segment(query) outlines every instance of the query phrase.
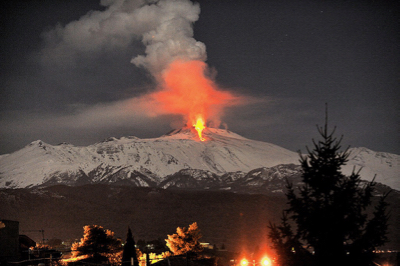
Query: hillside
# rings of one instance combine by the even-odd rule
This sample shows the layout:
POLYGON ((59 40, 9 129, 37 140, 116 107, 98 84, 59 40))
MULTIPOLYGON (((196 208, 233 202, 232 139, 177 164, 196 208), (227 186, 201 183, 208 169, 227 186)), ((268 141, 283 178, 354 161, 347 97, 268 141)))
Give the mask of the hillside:
POLYGON ((55 146, 39 141, 35 141, 20 150, 8 155, 0 157, 0 187, 18 188, 38 185, 50 181, 69 184, 90 182, 94 183, 103 181, 113 175, 118 179, 128 179, 137 186, 149 186, 161 182, 163 177, 177 172, 182 169, 198 169, 220 174, 235 171, 249 171, 256 168, 273 166, 284 163, 295 163, 299 160, 297 154, 272 144, 247 139, 226 130, 209 128, 203 132, 208 141, 200 142, 190 129, 179 130, 158 138, 150 139, 139 139, 135 137, 112 138, 86 147, 77 147, 65 143, 55 146))
MULTIPOLYGON (((196 221, 202 231, 203 241, 215 244, 219 247, 223 244, 230 250, 252 249, 256 246, 262 247, 267 244, 267 226, 269 221, 279 221, 282 210, 286 208, 286 197, 281 193, 273 193, 268 195, 235 193, 224 191, 210 191, 166 189, 138 188, 127 186, 113 186, 96 184, 72 187, 61 185, 44 188, 18 189, 0 189, 0 212, 3 219, 18 220, 20 224, 21 235, 24 231, 41 229, 45 230, 45 238, 75 239, 82 237, 84 225, 93 224, 101 225, 115 232, 118 237, 124 238, 129 225, 132 229, 136 240, 142 239, 146 240, 165 239, 167 235, 175 232, 177 226, 187 226, 196 221)), ((399 192, 393 192, 388 197, 391 213, 389 233, 390 242, 385 247, 400 250, 400 232, 396 222, 400 220, 400 196, 399 192)), ((25 233, 37 240, 41 240, 41 234, 25 233)), ((387 191, 387 187, 377 186, 380 192, 387 191)))
MULTIPOLYGON (((265 168, 285 168, 285 165, 295 165, 299 163, 299 154, 269 143, 247 139, 227 130, 210 128, 203 130, 206 141, 201 142, 191 128, 181 128, 158 138, 146 139, 141 139, 134 137, 110 138, 104 141, 85 147, 77 147, 70 144, 62 143, 58 145, 51 145, 39 140, 31 143, 22 149, 10 154, 0 156, 0 187, 7 188, 20 188, 61 184, 71 185, 96 184, 110 184, 129 185, 139 187, 160 187, 170 186, 183 171, 188 178, 190 172, 197 175, 201 173, 207 180, 214 179, 210 185, 220 187, 229 187, 229 180, 244 177, 250 172, 265 168)), ((400 190, 400 155, 372 151, 365 148, 352 148, 348 164, 344 168, 345 173, 349 173, 355 168, 362 168, 361 175, 364 180, 371 180, 377 174, 376 181, 390 186, 395 189, 400 190)), ((208 187, 202 185, 206 182, 198 180, 201 187, 208 187)), ((191 177, 183 182, 195 177, 191 177)))

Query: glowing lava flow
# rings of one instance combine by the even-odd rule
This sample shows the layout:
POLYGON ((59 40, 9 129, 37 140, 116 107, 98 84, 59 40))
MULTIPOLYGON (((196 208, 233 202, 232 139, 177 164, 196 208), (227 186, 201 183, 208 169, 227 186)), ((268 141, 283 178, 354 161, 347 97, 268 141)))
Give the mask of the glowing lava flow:
POLYGON ((211 77, 211 73, 205 62, 197 60, 186 60, 177 59, 169 64, 167 68, 157 77, 157 82, 159 83, 158 90, 146 96, 146 100, 149 104, 146 109, 151 111, 152 115, 182 115, 184 124, 190 127, 191 126, 196 129, 201 141, 208 140, 202 136, 202 131, 206 128, 206 124, 213 127, 218 127, 221 122, 220 118, 223 114, 224 108, 240 104, 243 98, 238 97, 227 91, 220 90, 211 77))
POLYGON ((199 138, 201 141, 205 141, 205 138, 202 137, 202 132, 205 127, 204 122, 202 118, 198 118, 196 122, 197 123, 193 125, 196 130, 198 133, 199 138))

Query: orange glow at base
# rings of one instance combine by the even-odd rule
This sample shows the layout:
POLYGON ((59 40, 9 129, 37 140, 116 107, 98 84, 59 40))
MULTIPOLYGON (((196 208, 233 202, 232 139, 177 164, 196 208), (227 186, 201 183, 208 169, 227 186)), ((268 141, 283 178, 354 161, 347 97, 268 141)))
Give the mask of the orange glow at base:
POLYGON ((221 91, 209 75, 209 69, 205 62, 196 60, 175 60, 157 77, 160 85, 158 91, 149 95, 150 99, 154 107, 150 108, 155 115, 166 114, 181 115, 184 119, 187 126, 193 125, 197 131, 201 141, 206 140, 200 135, 206 124, 212 124, 212 126, 218 127, 220 122, 220 118, 225 107, 231 106, 239 104, 240 98, 232 95, 229 91, 221 91))
POLYGON ((73 257, 66 259, 64 259, 60 260, 64 263, 66 263, 75 262, 81 260, 86 259, 90 257, 89 255, 80 255, 82 256, 73 257))
POLYGON ((242 266, 244 266, 248 265, 248 260, 246 259, 242 259, 240 263, 242 266))
POLYGON ((202 118, 198 118, 196 123, 197 124, 193 125, 196 130, 198 133, 199 138, 201 141, 205 141, 205 138, 202 137, 202 132, 205 127, 204 122, 202 118))

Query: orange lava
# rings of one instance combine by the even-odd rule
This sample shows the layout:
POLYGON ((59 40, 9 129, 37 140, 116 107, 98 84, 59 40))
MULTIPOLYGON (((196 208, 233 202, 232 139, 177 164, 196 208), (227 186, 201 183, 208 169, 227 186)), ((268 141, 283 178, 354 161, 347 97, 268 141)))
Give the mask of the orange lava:
POLYGON ((201 132, 205 127, 208 121, 212 121, 214 125, 218 123, 224 107, 235 105, 238 99, 229 92, 219 90, 213 80, 206 75, 207 69, 207 65, 202 61, 192 60, 190 61, 176 60, 169 65, 169 66, 162 74, 160 78, 161 90, 150 95, 150 96, 157 104, 158 113, 182 115, 186 121, 187 125, 194 125, 202 130, 195 129, 199 132, 200 141, 205 139, 201 137, 201 132), (201 119, 200 126, 198 120, 201 119))
POLYGON ((199 138, 201 141, 205 141, 205 138, 202 137, 202 132, 205 127, 204 122, 202 118, 198 118, 196 122, 197 123, 193 125, 196 130, 198 133, 199 138))

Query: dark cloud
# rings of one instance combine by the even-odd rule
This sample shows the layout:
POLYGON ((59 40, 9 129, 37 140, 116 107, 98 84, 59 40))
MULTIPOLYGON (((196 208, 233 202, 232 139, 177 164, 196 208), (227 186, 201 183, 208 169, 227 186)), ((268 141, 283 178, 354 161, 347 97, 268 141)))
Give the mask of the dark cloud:
MULTIPOLYGON (((199 0, 201 13, 194 25, 194 39, 204 44, 207 52, 207 63, 217 71, 216 80, 219 85, 235 93, 263 100, 226 110, 223 119, 229 129, 249 138, 266 141, 294 150, 303 149, 317 136, 315 125, 324 123, 325 102, 329 103, 330 123, 338 127, 337 132, 344 135, 345 144, 400 154, 399 134, 400 130, 399 49, 399 4, 395 2, 357 1, 326 1, 319 3, 312 1, 222 1, 199 0)), ((125 12, 107 13, 107 7, 120 1, 83 1, 37 1, 9 1, 2 10, 1 62, 0 129, 0 154, 14 151, 37 139, 54 144, 65 141, 78 145, 88 145, 112 136, 135 135, 141 137, 157 137, 180 123, 176 116, 150 117, 141 109, 140 96, 155 89, 153 77, 146 70, 131 63, 132 58, 147 54, 140 34, 155 26, 156 20, 150 14, 134 20, 129 14, 135 7, 125 2, 125 12), (94 36, 88 36, 78 30, 67 30, 74 28, 82 29, 94 21, 103 21, 104 28, 94 36), (127 19, 131 28, 120 27, 127 19)))

